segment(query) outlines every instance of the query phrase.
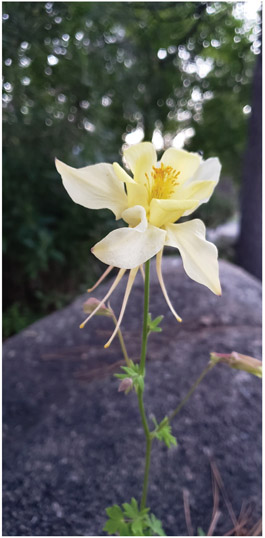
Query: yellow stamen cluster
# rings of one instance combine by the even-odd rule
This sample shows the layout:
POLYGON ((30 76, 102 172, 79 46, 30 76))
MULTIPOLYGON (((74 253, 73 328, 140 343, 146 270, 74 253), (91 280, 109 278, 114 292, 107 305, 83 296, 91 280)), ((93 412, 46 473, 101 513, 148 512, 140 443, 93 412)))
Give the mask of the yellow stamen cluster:
POLYGON ((149 194, 149 199, 155 198, 158 199, 169 199, 174 192, 175 188, 178 184, 177 179, 180 173, 179 171, 177 172, 173 168, 169 166, 164 166, 162 162, 160 167, 157 168, 153 166, 151 175, 152 179, 151 182, 147 174, 145 174, 148 182, 147 187, 149 194))

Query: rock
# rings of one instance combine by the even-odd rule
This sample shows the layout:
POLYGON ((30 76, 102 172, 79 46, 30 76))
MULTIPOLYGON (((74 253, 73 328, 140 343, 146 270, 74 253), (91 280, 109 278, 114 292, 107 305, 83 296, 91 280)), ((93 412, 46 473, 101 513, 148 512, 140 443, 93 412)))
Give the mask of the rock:
POLYGON ((207 239, 212 242, 220 249, 220 248, 224 249, 235 245, 238 239, 240 229, 238 216, 236 215, 234 219, 229 221, 224 224, 218 226, 214 229, 209 229, 207 233, 207 239))
MULTIPOLYGON (((3 420, 4 460, 3 483, 3 534, 9 536, 61 536, 104 535, 105 507, 138 497, 142 486, 144 443, 135 394, 118 392, 118 381, 112 376, 122 358, 117 337, 107 351, 103 347, 112 330, 110 318, 96 317, 81 331, 78 326, 83 319, 82 304, 87 299, 87 295, 80 297, 70 306, 39 321, 6 342, 3 348, 3 420)), ((168 535, 187 535, 183 504, 183 489, 189 490, 192 521, 195 531, 200 525, 207 533, 213 506, 210 460, 215 461, 236 515, 244 501, 252 501, 253 524, 259 518, 261 509, 261 384, 259 379, 240 371, 233 371, 224 365, 218 365, 206 377, 186 406, 172 424, 179 445, 169 450, 159 442, 154 442, 148 504, 157 517, 161 519, 168 535)), ((165 303, 152 266, 150 310, 154 316, 164 314, 163 332, 151 335, 149 339, 145 401, 149 416, 152 412, 158 420, 174 409, 206 365, 211 351, 227 353, 233 350, 260 358, 261 348, 261 286, 258 280, 237 267, 225 262, 220 263, 223 296, 217 297, 204 287, 188 279, 178 258, 173 257, 164 258, 163 272, 169 294, 176 309, 183 319, 182 325, 177 323, 165 303)), ((124 335, 130 357, 137 358, 139 354, 143 293, 143 283, 139 273, 127 307, 124 323, 124 335)), ((220 503, 221 514, 215 534, 222 535, 233 527, 225 505, 220 503)), ((125 285, 124 280, 111 299, 112 308, 118 314, 125 285)), ((94 293, 97 298, 103 297, 110 285, 110 280, 94 293)))

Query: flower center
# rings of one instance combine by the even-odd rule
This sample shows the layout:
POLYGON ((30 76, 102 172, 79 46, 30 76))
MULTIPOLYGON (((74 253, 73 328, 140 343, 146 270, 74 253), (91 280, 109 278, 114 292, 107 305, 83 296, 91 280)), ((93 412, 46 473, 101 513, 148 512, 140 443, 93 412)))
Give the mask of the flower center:
POLYGON ((173 168, 169 166, 164 166, 162 162, 160 167, 152 167, 151 180, 147 174, 145 174, 148 183, 146 185, 149 195, 149 203, 153 198, 160 199, 169 199, 174 192, 176 185, 178 185, 177 179, 181 171, 176 172, 173 168))

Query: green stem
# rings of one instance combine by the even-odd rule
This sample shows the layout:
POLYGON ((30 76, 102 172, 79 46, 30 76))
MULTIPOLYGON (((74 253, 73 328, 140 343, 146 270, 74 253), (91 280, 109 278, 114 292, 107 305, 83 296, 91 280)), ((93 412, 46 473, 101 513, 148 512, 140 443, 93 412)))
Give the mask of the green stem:
POLYGON ((146 417, 143 400, 143 391, 140 389, 138 389, 138 394, 137 392, 140 413, 145 434, 146 438, 146 443, 145 466, 143 486, 143 489, 140 507, 142 511, 146 507, 146 502, 148 486, 149 474, 151 455, 152 440, 149 429, 146 417))
POLYGON ((142 496, 141 500, 140 509, 143 510, 146 506, 146 502, 148 486, 149 472, 150 467, 151 455, 152 441, 150 437, 146 439, 146 449, 145 468, 144 479, 142 496))
POLYGON ((147 346, 148 330, 148 322, 149 300, 149 294, 150 272, 150 260, 148 260, 145 265, 145 278, 144 301, 144 316, 143 320, 142 339, 141 357, 140 362, 140 374, 144 374, 145 367, 146 353, 147 346))
POLYGON ((215 365, 215 364, 211 362, 207 366, 200 375, 190 389, 184 398, 177 407, 171 414, 168 418, 169 423, 176 415, 177 415, 192 395, 197 387, 201 382, 207 374, 215 365))
MULTIPOLYGON (((152 440, 148 424, 144 407, 143 396, 143 390, 138 386, 137 394, 140 414, 145 435, 146 439, 146 444, 145 467, 144 476, 142 497, 140 506, 142 511, 145 508, 147 495, 149 474, 151 455, 152 440)), ((141 353, 140 366, 140 374, 144 376, 145 374, 145 367, 146 355, 148 332, 148 322, 149 300, 150 271, 150 261, 147 261, 145 265, 145 279, 144 302, 144 313, 143 320, 142 341, 141 353)))
POLYGON ((182 408, 187 402, 194 392, 197 387, 201 382, 207 374, 216 364, 217 363, 210 362, 200 375, 190 389, 184 398, 177 407, 171 414, 169 417, 165 417, 165 418, 150 434, 152 440, 156 435, 154 434, 156 434, 162 429, 166 422, 167 423, 169 424, 172 419, 179 413, 182 408))

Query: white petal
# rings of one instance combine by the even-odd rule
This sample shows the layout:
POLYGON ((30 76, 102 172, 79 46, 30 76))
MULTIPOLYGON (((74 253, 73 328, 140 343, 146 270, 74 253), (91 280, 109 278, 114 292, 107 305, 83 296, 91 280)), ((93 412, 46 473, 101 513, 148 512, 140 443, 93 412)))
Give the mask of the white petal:
MULTIPOLYGON (((203 203, 206 203, 210 198, 219 180, 221 169, 221 165, 219 159, 214 157, 202 162, 192 178, 187 181, 184 186, 182 195, 186 198, 188 197, 188 191, 190 191, 196 199, 200 200, 198 207, 203 203)), ((189 210, 184 213, 184 216, 190 215, 194 210, 189 210)))
POLYGON ((214 157, 206 160, 207 161, 202 161, 199 167, 193 176, 187 184, 192 183, 198 181, 213 181, 217 184, 219 180, 221 168, 221 165, 219 159, 215 157, 214 157))
POLYGON ((144 231, 140 231, 141 223, 135 228, 121 228, 111 232, 102 240, 93 247, 92 251, 94 255, 104 263, 121 268, 130 269, 134 268, 142 264, 154 256, 163 246, 166 235, 166 231, 150 225, 144 231))
POLYGON ((146 230, 148 225, 146 216, 146 212, 144 208, 143 207, 139 205, 135 205, 135 206, 129 208, 124 211, 123 210, 122 216, 123 220, 131 226, 141 232, 142 232, 146 230))
POLYGON ((124 152, 124 156, 126 161, 133 173, 135 181, 143 185, 147 182, 146 173, 150 177, 152 169, 152 166, 155 166, 157 158, 155 148, 151 142, 144 142, 130 146, 124 152))
POLYGON ((198 168, 201 161, 201 157, 197 154, 174 148, 168 148, 164 153, 162 157, 161 162, 166 166, 172 167, 175 171, 179 173, 177 181, 182 183, 192 177, 198 168))
POLYGON ((202 221, 198 219, 179 224, 171 224, 166 227, 167 232, 166 245, 178 248, 182 257, 184 268, 189 277, 198 282, 206 286, 217 295, 221 295, 221 288, 219 279, 218 256, 217 249, 214 244, 208 242, 205 238, 206 229, 202 221))
POLYGON ((90 209, 101 209, 106 208, 112 210, 118 220, 123 211, 128 205, 123 183, 117 177, 111 164, 104 163, 93 165, 78 169, 73 168, 56 159, 56 167, 61 176, 65 188, 74 202, 90 209))

